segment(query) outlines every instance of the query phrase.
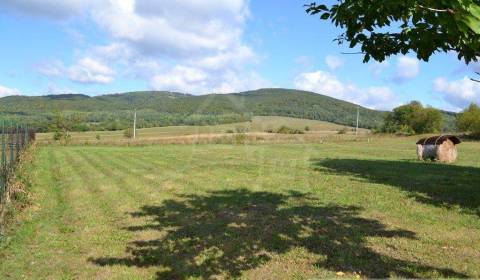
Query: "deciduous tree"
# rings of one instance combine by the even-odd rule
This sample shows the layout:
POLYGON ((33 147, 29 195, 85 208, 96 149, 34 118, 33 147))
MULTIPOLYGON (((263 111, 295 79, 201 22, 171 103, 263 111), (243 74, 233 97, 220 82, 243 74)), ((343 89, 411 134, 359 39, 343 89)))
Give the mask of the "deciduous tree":
POLYGON ((470 133, 474 136, 476 137, 480 137, 480 107, 477 105, 472 103, 472 104, 461 113, 457 116, 457 125, 460 130, 466 132, 470 133))
POLYGON ((372 58, 377 61, 384 61, 389 55, 404 54, 414 51, 419 59, 427 61, 434 52, 456 52, 459 59, 463 59, 467 63, 475 61, 480 54, 480 5, 479 0, 343 0, 331 5, 327 5, 332 1, 321 1, 306 5, 306 12, 312 15, 319 15, 322 20, 328 20, 345 31, 335 39, 341 44, 348 43, 351 49, 360 45, 360 53, 364 53, 364 62, 368 62, 372 58))

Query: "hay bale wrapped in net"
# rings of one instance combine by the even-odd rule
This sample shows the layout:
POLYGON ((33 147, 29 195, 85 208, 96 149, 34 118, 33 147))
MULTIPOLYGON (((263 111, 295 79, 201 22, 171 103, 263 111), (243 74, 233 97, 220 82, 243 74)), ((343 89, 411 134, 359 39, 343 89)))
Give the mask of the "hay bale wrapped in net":
POLYGON ((427 160, 438 161, 447 163, 451 163, 455 162, 458 156, 456 145, 462 143, 458 137, 451 135, 441 135, 427 138, 420 139, 417 143, 417 155, 419 160, 427 160))

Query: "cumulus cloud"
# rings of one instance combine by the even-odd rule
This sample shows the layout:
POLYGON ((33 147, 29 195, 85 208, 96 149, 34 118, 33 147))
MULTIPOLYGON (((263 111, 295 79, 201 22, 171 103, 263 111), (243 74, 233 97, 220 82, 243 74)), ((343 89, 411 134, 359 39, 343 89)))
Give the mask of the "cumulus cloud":
POLYGON ((194 94, 219 93, 229 93, 237 91, 241 91, 254 89, 271 86, 270 84, 255 73, 250 73, 239 75, 234 71, 225 71, 219 72, 215 75, 210 75, 210 73, 200 68, 182 65, 178 65, 169 71, 161 74, 155 75, 152 80, 151 84, 152 88, 160 90, 177 91, 182 91, 194 94))
POLYGON ((420 72, 420 66, 419 61, 418 59, 406 56, 402 56, 397 58, 396 68, 396 72, 392 79, 396 82, 404 82, 412 79, 418 76, 420 72))
POLYGON ((451 81, 445 78, 441 77, 434 80, 433 85, 434 90, 442 95, 444 100, 450 104, 454 109, 458 111, 463 109, 467 107, 472 102, 480 104, 480 83, 475 82, 471 81, 468 77, 464 77, 463 79, 451 81))
POLYGON ((13 95, 19 95, 21 94, 20 90, 19 90, 15 88, 10 88, 0 85, 0 98, 3 97, 13 95))
POLYGON ((114 72, 112 69, 98 61, 89 57, 86 57, 78 61, 78 63, 72 66, 68 70, 69 78, 73 81, 83 83, 95 83, 106 84, 111 83, 114 79, 114 72))
MULTIPOLYGON (((125 72, 136 78, 140 78, 160 89, 161 85, 172 86, 175 81, 165 78, 177 73, 185 76, 186 69, 193 69, 204 76, 202 88, 214 90, 224 88, 226 84, 237 85, 248 83, 248 79, 244 78, 256 74, 248 72, 246 65, 257 62, 257 57, 253 49, 243 42, 244 25, 250 13, 247 0, 178 0, 174 1, 128 0, 117 1, 109 0, 64 0, 60 1, 44 0, 5 0, 0 6, 26 14, 43 16, 47 18, 70 18, 76 16, 86 17, 108 35, 107 42, 104 46, 93 46, 88 49, 75 51, 82 57, 88 57, 102 65, 95 64, 90 61, 79 61, 76 66, 64 67, 62 73, 72 80, 85 83, 108 83, 114 79, 113 68, 118 70, 114 72, 125 72), (119 66, 129 70, 118 71, 119 66), (234 79, 235 74, 240 77, 234 79)), ((200 84, 197 80, 189 82, 189 78, 175 83, 179 90, 187 92, 193 88, 198 88, 188 83, 200 84)), ((55 66, 50 69, 40 67, 39 72, 51 76, 62 76, 56 72, 63 67, 55 66)))
POLYGON ((113 82, 115 77, 115 71, 103 63, 91 57, 84 57, 69 67, 65 67, 60 61, 54 61, 50 63, 46 63, 37 66, 37 71, 47 76, 62 77, 66 77, 72 81, 75 82, 87 84, 107 84, 113 82))
POLYGON ((294 82, 296 88, 303 90, 310 91, 330 96, 335 98, 344 100, 374 109, 391 109, 399 104, 399 103, 395 94, 388 86, 362 88, 352 83, 345 83, 341 81, 334 75, 330 73, 321 71, 303 73, 297 76, 294 82))
POLYGON ((63 20, 82 13, 95 1, 91 0, 64 0, 60 1, 56 0, 2 0, 0 6, 7 10, 16 12, 27 15, 42 17, 58 20, 63 20))
POLYGON ((332 55, 327 55, 325 59, 325 61, 327 65, 330 69, 334 71, 338 69, 344 65, 344 62, 340 57, 332 55))

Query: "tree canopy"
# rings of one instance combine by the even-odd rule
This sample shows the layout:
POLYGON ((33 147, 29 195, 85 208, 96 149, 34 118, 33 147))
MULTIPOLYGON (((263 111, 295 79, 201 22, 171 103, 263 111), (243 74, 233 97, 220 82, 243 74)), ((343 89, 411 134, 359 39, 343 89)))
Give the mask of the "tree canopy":
POLYGON ((411 103, 397 107, 390 113, 388 113, 385 119, 384 132, 395 133, 415 134, 439 132, 442 130, 443 120, 442 113, 438 110, 430 107, 424 108, 420 102, 416 101, 412 101, 411 103))
POLYGON ((466 132, 470 133, 475 137, 480 137, 480 107, 477 105, 472 103, 470 106, 457 116, 457 125, 460 130, 466 132))
POLYGON ((427 61, 434 52, 448 52, 453 51, 458 54, 458 59, 462 59, 467 63, 475 61, 480 54, 480 6, 478 0, 381 0, 341 0, 332 5, 328 5, 326 0, 306 5, 306 11, 311 15, 320 15, 321 20, 328 20, 345 31, 336 38, 339 44, 349 43, 349 47, 353 48, 359 45, 364 57, 364 62, 368 62, 371 58, 381 62, 391 55, 404 54, 414 51, 419 59, 427 61))

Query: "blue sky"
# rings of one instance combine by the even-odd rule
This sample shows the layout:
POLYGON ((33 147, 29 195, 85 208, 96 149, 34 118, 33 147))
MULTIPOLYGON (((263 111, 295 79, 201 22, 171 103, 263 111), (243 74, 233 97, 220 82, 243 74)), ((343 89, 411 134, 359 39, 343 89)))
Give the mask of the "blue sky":
POLYGON ((357 103, 372 108, 389 109, 412 100, 419 100, 426 104, 444 109, 458 111, 472 102, 480 103, 480 86, 469 80, 478 65, 467 67, 452 54, 437 54, 427 63, 416 60, 414 54, 389 58, 385 63, 362 63, 362 55, 345 55, 340 53, 353 51, 332 41, 342 31, 328 23, 306 14, 302 5, 310 1, 291 0, 285 1, 261 0, 125 0, 121 1, 97 0, 3 0, 0 4, 0 32, 2 39, 0 46, 0 96, 19 94, 28 95, 71 93, 84 93, 92 95, 139 90, 170 90, 196 94, 233 92, 266 87, 282 87, 308 90, 357 103))

